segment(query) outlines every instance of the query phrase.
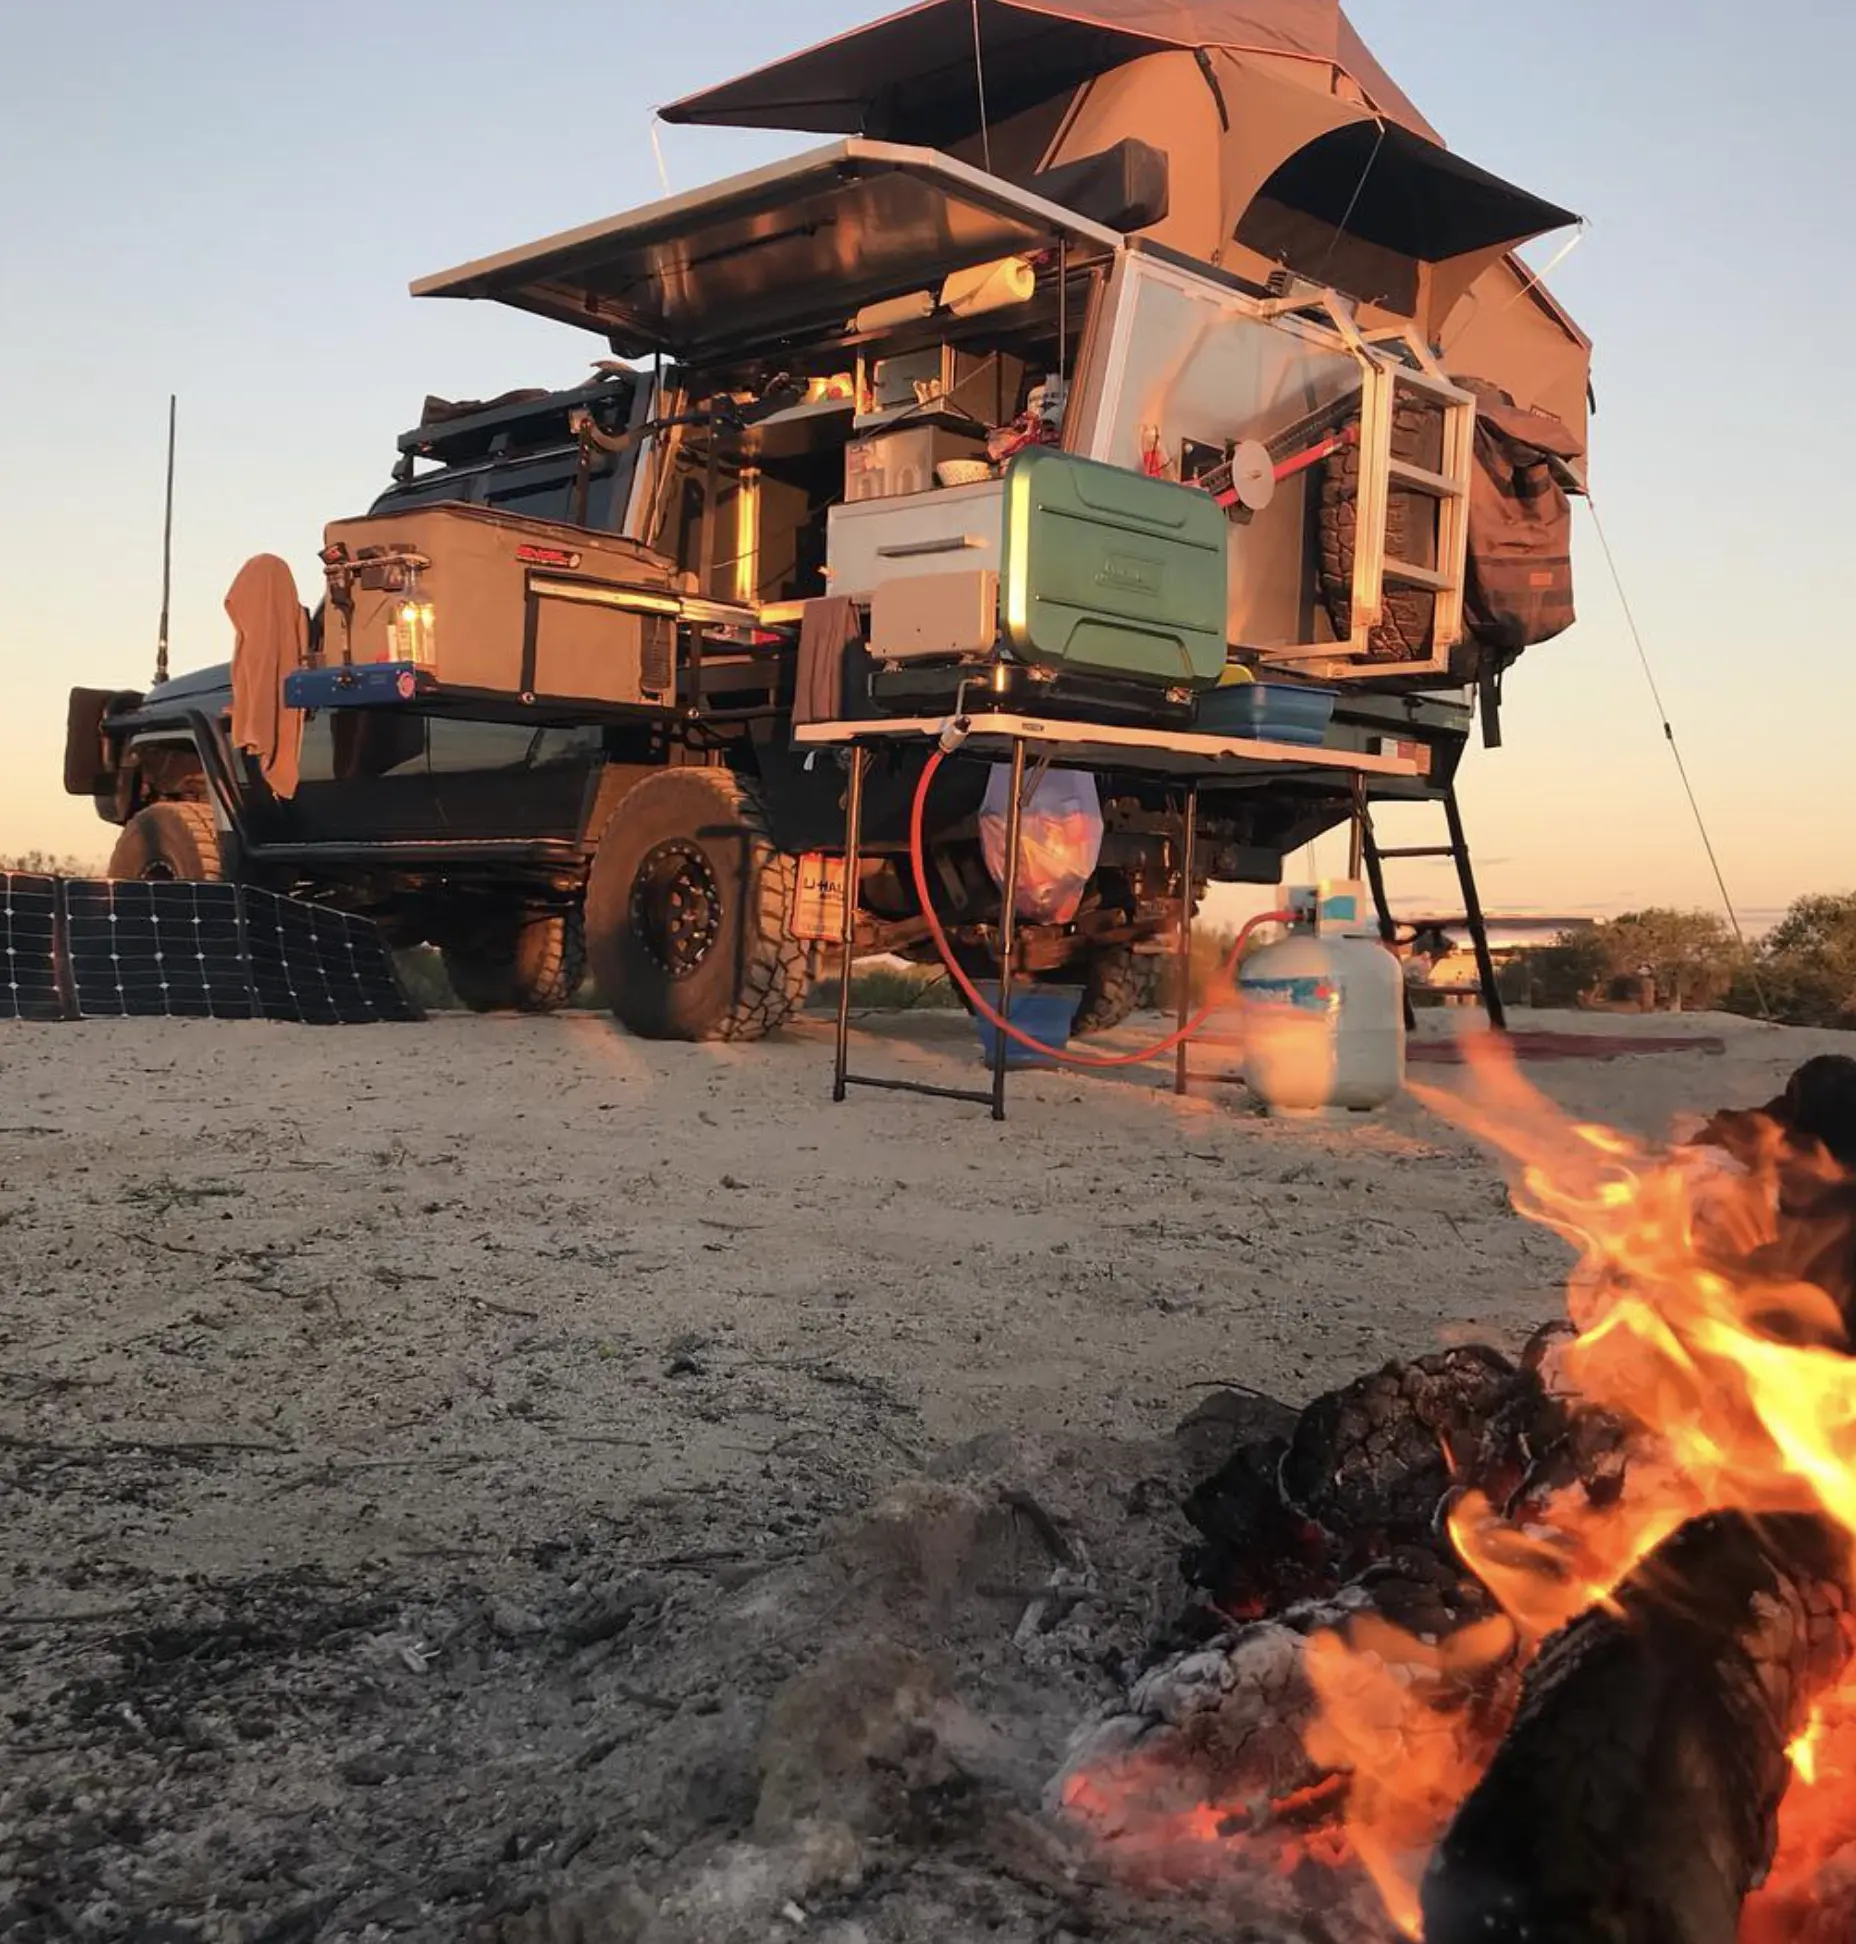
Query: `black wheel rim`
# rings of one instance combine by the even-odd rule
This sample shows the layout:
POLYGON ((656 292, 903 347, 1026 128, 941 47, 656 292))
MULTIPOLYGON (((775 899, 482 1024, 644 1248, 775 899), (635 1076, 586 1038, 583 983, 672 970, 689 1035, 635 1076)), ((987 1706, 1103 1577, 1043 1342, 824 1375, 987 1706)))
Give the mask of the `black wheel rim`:
POLYGON ((683 838, 658 843, 642 860, 635 875, 630 898, 630 923, 633 934, 650 958, 672 979, 688 978, 702 965, 721 933, 722 893, 706 856, 699 846, 683 838))

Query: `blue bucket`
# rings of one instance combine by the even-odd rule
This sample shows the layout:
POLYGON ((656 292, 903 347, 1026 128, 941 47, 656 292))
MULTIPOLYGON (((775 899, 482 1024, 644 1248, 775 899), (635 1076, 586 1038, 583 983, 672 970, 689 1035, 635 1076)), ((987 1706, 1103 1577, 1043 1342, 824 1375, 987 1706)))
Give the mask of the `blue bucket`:
MULTIPOLYGON (((1015 980, 1008 1017, 1012 1026, 1048 1047, 1065 1048, 1084 995, 1080 987, 1015 980)), ((1006 1040, 1006 1067, 1050 1066, 1054 1063, 1047 1054, 1036 1053, 1008 1036, 1006 1040)), ((972 1015, 986 1063, 990 1066, 999 1035, 991 1021, 976 1013, 972 1015)), ((999 987, 996 981, 974 980, 975 988, 994 1010, 999 1010, 999 987)))

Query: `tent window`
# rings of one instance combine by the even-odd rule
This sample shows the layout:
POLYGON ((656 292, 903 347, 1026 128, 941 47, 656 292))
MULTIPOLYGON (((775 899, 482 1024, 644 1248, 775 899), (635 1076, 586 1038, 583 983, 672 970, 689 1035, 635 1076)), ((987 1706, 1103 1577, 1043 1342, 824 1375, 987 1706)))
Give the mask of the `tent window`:
POLYGON ((1413 259, 1336 227, 1319 216, 1291 206, 1266 193, 1254 199, 1237 227, 1236 241, 1264 257, 1314 281, 1333 286, 1360 301, 1375 304, 1403 316, 1416 316, 1419 292, 1419 267, 1413 259))

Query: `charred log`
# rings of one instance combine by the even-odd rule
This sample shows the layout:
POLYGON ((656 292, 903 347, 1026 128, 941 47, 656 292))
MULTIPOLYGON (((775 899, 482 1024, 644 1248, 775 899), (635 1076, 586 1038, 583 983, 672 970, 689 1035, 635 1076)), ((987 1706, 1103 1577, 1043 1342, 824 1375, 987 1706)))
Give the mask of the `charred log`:
POLYGON ((1462 1806, 1433 1859, 1422 1893, 1427 1944, 1734 1944, 1742 1904, 1772 1861, 1778 1806, 1790 1778, 1787 1745, 1847 1657, 1847 1541, 1821 1520, 1797 1517, 1757 1522, 1728 1514, 1693 1522, 1650 1556, 1619 1589, 1612 1607, 1593 1609, 1548 1641, 1526 1677, 1516 1718, 1481 1783, 1462 1806))
POLYGON ((1553 1387, 1554 1356, 1564 1332, 1557 1325, 1540 1333, 1517 1365, 1487 1346, 1469 1346, 1386 1367, 1308 1405, 1290 1435, 1252 1440, 1188 1495, 1185 1514, 1203 1537, 1183 1560, 1187 1578, 1210 1594, 1222 1614, 1252 1618, 1300 1600, 1326 1598, 1386 1562, 1432 1555, 1419 1577, 1460 1576, 1443 1521, 1456 1498, 1471 1488, 1508 1510, 1530 1497, 1580 1483, 1595 1502, 1614 1495, 1622 1482, 1625 1432, 1612 1418, 1570 1405, 1553 1387))
POLYGON ((1828 1293, 1842 1318, 1845 1336, 1856 1335, 1856 1058, 1827 1054, 1806 1062, 1792 1075, 1783 1092, 1760 1109, 1721 1111, 1696 1136, 1697 1144, 1723 1148, 1752 1173, 1770 1176, 1776 1216, 1776 1237, 1752 1257, 1747 1267, 1776 1279, 1808 1282, 1828 1293))

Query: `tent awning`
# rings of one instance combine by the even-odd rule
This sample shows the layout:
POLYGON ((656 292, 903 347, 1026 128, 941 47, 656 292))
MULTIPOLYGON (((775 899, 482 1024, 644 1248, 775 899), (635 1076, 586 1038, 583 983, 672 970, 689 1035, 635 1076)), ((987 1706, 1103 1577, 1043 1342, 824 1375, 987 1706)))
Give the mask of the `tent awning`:
MULTIPOLYGON (((1374 110, 1433 140, 1435 133, 1367 49, 1335 0, 977 0, 988 115, 999 120, 1127 61, 1163 48, 1216 48, 1319 62, 1348 76, 1374 110)), ((665 121, 861 134, 943 145, 975 132, 978 118, 974 38, 975 0, 921 0, 914 6, 662 109, 665 121)))
POLYGON ((1115 232, 950 157, 925 150, 852 139, 622 215, 421 279, 411 286, 413 295, 490 299, 602 334, 622 357, 661 351, 686 361, 842 325, 865 304, 935 284, 954 270, 1051 246, 1060 239, 1111 250, 1123 240, 1115 232))
POLYGON ((1500 245, 1510 246, 1576 223, 1579 217, 1399 127, 1362 120, 1323 135, 1291 153, 1262 186, 1261 195, 1347 231, 1366 243, 1416 261, 1435 264, 1500 245))

